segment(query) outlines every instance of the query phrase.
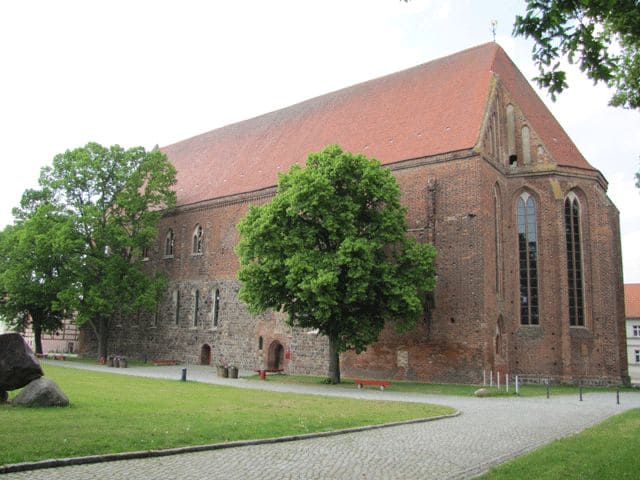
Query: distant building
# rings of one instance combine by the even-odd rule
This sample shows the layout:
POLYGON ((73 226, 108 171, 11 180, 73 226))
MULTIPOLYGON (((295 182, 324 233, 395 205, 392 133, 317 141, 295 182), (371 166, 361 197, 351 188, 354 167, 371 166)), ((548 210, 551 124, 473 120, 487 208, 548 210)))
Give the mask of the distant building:
MULTIPOLYGON (((65 320, 61 329, 53 333, 42 333, 42 345, 43 353, 77 353, 79 345, 79 331, 74 320, 65 320)), ((29 346, 35 351, 35 343, 32 329, 28 327, 22 334, 29 346)))
POLYGON ((640 282, 633 284, 624 284, 625 300, 626 331, 627 339, 627 351, 629 375, 633 384, 640 385, 640 282))

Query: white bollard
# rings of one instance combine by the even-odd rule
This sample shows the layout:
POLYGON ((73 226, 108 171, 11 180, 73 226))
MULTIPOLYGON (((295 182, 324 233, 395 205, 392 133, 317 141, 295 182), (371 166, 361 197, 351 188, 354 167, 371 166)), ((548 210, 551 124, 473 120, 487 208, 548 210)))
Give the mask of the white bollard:
POLYGON ((497 388, 499 391, 500 387, 500 373, 499 370, 496 374, 497 382, 497 388))
POLYGON ((493 372, 494 371, 490 370, 490 387, 493 387, 493 372))
POLYGON ((515 377, 515 394, 518 395, 519 395, 519 378, 517 374, 515 377))
POLYGON ((483 369, 483 386, 486 386, 486 371, 487 370, 483 369))
POLYGON ((506 378, 505 383, 506 389, 507 394, 509 391, 509 374, 507 373, 505 374, 506 378))

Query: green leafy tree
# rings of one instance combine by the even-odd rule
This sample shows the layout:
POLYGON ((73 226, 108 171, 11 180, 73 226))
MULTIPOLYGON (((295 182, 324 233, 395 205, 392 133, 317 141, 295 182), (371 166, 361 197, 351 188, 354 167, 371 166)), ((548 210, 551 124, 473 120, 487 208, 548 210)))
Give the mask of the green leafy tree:
POLYGON ((116 320, 123 321, 143 310, 152 311, 166 287, 166 280, 162 275, 148 273, 142 266, 143 251, 155 241, 157 224, 165 209, 175 205, 175 193, 171 188, 175 181, 175 169, 158 149, 148 152, 140 146, 126 150, 116 145, 107 149, 93 142, 55 157, 52 166, 44 168, 40 177, 40 184, 60 213, 71 220, 73 227, 71 233, 58 239, 61 245, 73 253, 75 260, 72 266, 74 281, 58 292, 58 304, 66 310, 73 312, 79 325, 88 323, 98 338, 98 357, 106 357, 108 353, 108 338, 110 327, 116 320))
POLYGON ((270 309, 287 312, 289 325, 317 329, 329 339, 329 376, 332 383, 340 382, 339 353, 351 349, 360 352, 377 339, 386 321, 393 321, 399 331, 407 331, 413 328, 423 312, 426 293, 435 287, 434 261, 435 249, 431 245, 419 243, 406 237, 406 209, 400 205, 400 190, 389 169, 381 168, 379 161, 342 151, 338 146, 329 146, 323 152, 309 154, 305 168, 295 165, 287 173, 280 176, 277 193, 270 203, 251 207, 238 226, 241 237, 236 249, 240 262, 238 277, 242 284, 240 297, 255 314, 270 309))
POLYGON ((0 234, 0 313, 9 327, 22 332, 30 325, 33 332, 36 353, 42 353, 42 332, 52 333, 61 328, 65 312, 57 304, 57 294, 67 286, 71 279, 68 268, 70 259, 58 243, 58 239, 67 237, 71 230, 71 225, 67 218, 63 217, 49 204, 40 204, 32 203, 28 206, 30 191, 23 195, 22 214, 14 225, 7 226, 0 234))
POLYGON ((527 0, 526 15, 516 16, 514 35, 533 39, 535 43, 533 49, 533 58, 538 67, 540 74, 536 79, 540 86, 548 89, 553 99, 568 86, 565 72, 560 69, 560 58, 567 58, 570 63, 577 63, 582 71, 595 82, 603 82, 616 91, 609 103, 631 109, 640 108, 640 7, 637 0, 527 0))

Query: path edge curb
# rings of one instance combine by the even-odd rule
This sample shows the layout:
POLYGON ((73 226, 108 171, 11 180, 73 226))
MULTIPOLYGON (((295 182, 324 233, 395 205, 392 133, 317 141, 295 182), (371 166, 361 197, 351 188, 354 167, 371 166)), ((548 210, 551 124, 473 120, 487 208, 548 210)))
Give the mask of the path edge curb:
POLYGON ((138 451, 55 459, 4 465, 0 466, 0 475, 35 470, 69 466, 73 466, 117 461, 160 457, 183 454, 259 445, 283 443, 318 438, 335 436, 366 431, 428 422, 456 417, 462 414, 456 409, 453 413, 449 414, 375 425, 369 425, 329 431, 252 440, 244 440, 221 443, 200 445, 153 450, 138 451))

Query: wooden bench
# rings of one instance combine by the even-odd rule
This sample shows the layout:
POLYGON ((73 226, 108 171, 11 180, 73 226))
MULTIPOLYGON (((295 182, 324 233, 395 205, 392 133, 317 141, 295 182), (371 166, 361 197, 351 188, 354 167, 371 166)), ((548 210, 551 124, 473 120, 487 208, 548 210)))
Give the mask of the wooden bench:
POLYGON ((169 365, 177 365, 181 362, 175 359, 156 359, 151 361, 151 362, 154 366, 169 365))
POLYGON ((59 354, 50 354, 49 357, 55 360, 65 360, 65 355, 59 354))
POLYGON ((378 380, 371 380, 355 379, 354 382, 359 389, 361 389, 363 385, 368 385, 379 386, 380 390, 384 391, 384 389, 390 385, 390 381, 378 380))
POLYGON ((35 354, 37 358, 47 358, 48 356, 47 354, 43 353, 37 353, 35 354))

